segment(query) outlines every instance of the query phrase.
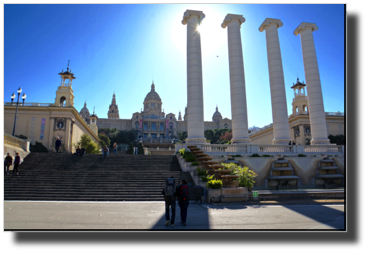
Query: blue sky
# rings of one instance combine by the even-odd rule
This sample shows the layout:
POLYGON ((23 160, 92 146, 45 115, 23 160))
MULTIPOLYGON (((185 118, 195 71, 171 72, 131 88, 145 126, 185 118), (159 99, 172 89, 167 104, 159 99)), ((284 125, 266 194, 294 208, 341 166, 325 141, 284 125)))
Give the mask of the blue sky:
POLYGON ((93 113, 93 106, 99 118, 106 118, 113 93, 115 92, 121 118, 131 118, 133 113, 141 110, 145 96, 149 91, 153 79, 157 91, 162 99, 164 112, 184 115, 184 110, 187 103, 186 88, 186 27, 180 23, 186 9, 201 10, 206 16, 202 23, 201 35, 204 97, 204 121, 211 121, 216 105, 224 117, 231 118, 227 30, 220 27, 227 13, 244 15, 246 21, 241 27, 242 42, 244 58, 249 127, 254 125, 260 127, 272 123, 272 116, 265 34, 257 29, 266 18, 281 19, 285 26, 278 29, 281 48, 289 116, 292 111, 291 103, 294 96, 292 86, 298 76, 301 81, 305 81, 300 36, 294 36, 293 31, 302 22, 316 23, 319 29, 313 33, 320 72, 325 112, 344 112, 344 5, 294 5, 210 4, 98 5, 11 5, 5 4, 4 11, 4 101, 10 101, 10 95, 20 87, 27 95, 27 102, 53 103, 60 80, 58 73, 67 68, 67 61, 70 60, 70 68, 77 78, 73 83, 75 108, 80 111, 86 100, 88 109, 93 113))

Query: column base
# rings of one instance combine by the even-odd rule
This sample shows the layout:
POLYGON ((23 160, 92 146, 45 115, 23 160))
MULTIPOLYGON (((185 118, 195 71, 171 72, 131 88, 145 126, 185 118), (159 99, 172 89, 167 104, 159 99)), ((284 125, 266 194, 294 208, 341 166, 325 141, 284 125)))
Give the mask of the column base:
POLYGON ((248 137, 244 137, 246 138, 232 138, 231 140, 231 144, 235 144, 240 143, 249 144, 251 143, 251 139, 248 137))
POLYGON ((289 145, 289 141, 291 141, 290 137, 289 139, 273 139, 272 141, 272 145, 289 145))
POLYGON ((186 142, 186 144, 206 144, 206 140, 205 138, 189 137, 185 140, 186 142))
POLYGON ((330 145, 330 140, 328 139, 320 139, 314 140, 313 138, 310 142, 311 145, 330 145))

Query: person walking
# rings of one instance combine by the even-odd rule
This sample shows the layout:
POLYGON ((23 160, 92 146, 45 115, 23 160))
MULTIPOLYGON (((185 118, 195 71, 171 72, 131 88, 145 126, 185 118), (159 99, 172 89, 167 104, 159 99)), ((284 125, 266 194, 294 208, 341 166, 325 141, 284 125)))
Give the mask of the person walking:
POLYGON ((189 204, 189 189, 187 185, 187 182, 184 178, 182 181, 181 179, 180 185, 177 189, 178 203, 180 210, 181 221, 184 226, 186 226, 187 211, 189 204))
POLYGON ((113 145, 113 150, 114 154, 117 154, 117 145, 115 141, 113 145))
POLYGON ((56 152, 57 154, 59 151, 59 149, 61 145, 61 141, 59 137, 57 137, 56 140, 55 144, 56 152))
POLYGON ((9 153, 7 153, 7 155, 4 161, 4 173, 7 172, 5 173, 9 174, 9 167, 12 165, 13 161, 12 155, 11 157, 9 153))
POLYGON ((162 192, 163 196, 164 194, 165 206, 166 222, 166 226, 170 225, 171 222, 171 227, 175 226, 174 225, 176 208, 176 183, 175 179, 172 175, 171 177, 166 179, 165 186, 162 192), (171 213, 172 211, 171 220, 170 219, 170 206, 171 208, 171 213))
POLYGON ((14 163, 13 173, 14 175, 16 171, 16 175, 18 175, 18 168, 20 164, 21 160, 20 155, 19 157, 19 153, 16 153, 16 158, 15 156, 14 163))

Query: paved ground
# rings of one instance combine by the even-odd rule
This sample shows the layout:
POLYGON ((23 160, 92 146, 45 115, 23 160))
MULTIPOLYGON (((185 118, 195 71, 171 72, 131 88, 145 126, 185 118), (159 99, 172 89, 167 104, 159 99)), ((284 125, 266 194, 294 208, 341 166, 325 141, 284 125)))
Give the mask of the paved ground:
POLYGON ((217 230, 222 229, 226 230, 249 229, 271 229, 275 230, 292 229, 323 229, 344 229, 344 220, 345 216, 343 204, 332 204, 322 205, 318 204, 298 205, 247 205, 242 204, 228 205, 218 205, 200 204, 191 202, 188 211, 187 226, 183 226, 180 222, 180 210, 177 206, 175 228, 165 226, 164 202, 47 202, 15 201, 4 201, 4 230, 11 230, 65 230, 140 230, 205 230, 212 229, 217 230))

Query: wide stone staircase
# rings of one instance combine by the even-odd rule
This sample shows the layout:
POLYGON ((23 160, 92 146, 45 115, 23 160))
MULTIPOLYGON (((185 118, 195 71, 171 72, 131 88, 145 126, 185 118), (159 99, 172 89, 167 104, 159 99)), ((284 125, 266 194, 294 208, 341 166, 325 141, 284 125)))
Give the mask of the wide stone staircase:
POLYGON ((30 153, 19 167, 19 175, 5 175, 4 186, 4 200, 11 200, 69 201, 164 201, 162 193, 166 177, 174 176, 178 184, 181 179, 186 179, 189 184, 190 199, 195 201, 194 184, 189 173, 183 173, 175 156, 147 155, 110 155, 106 157, 99 155, 87 155, 83 157, 69 154, 57 153, 30 153))

